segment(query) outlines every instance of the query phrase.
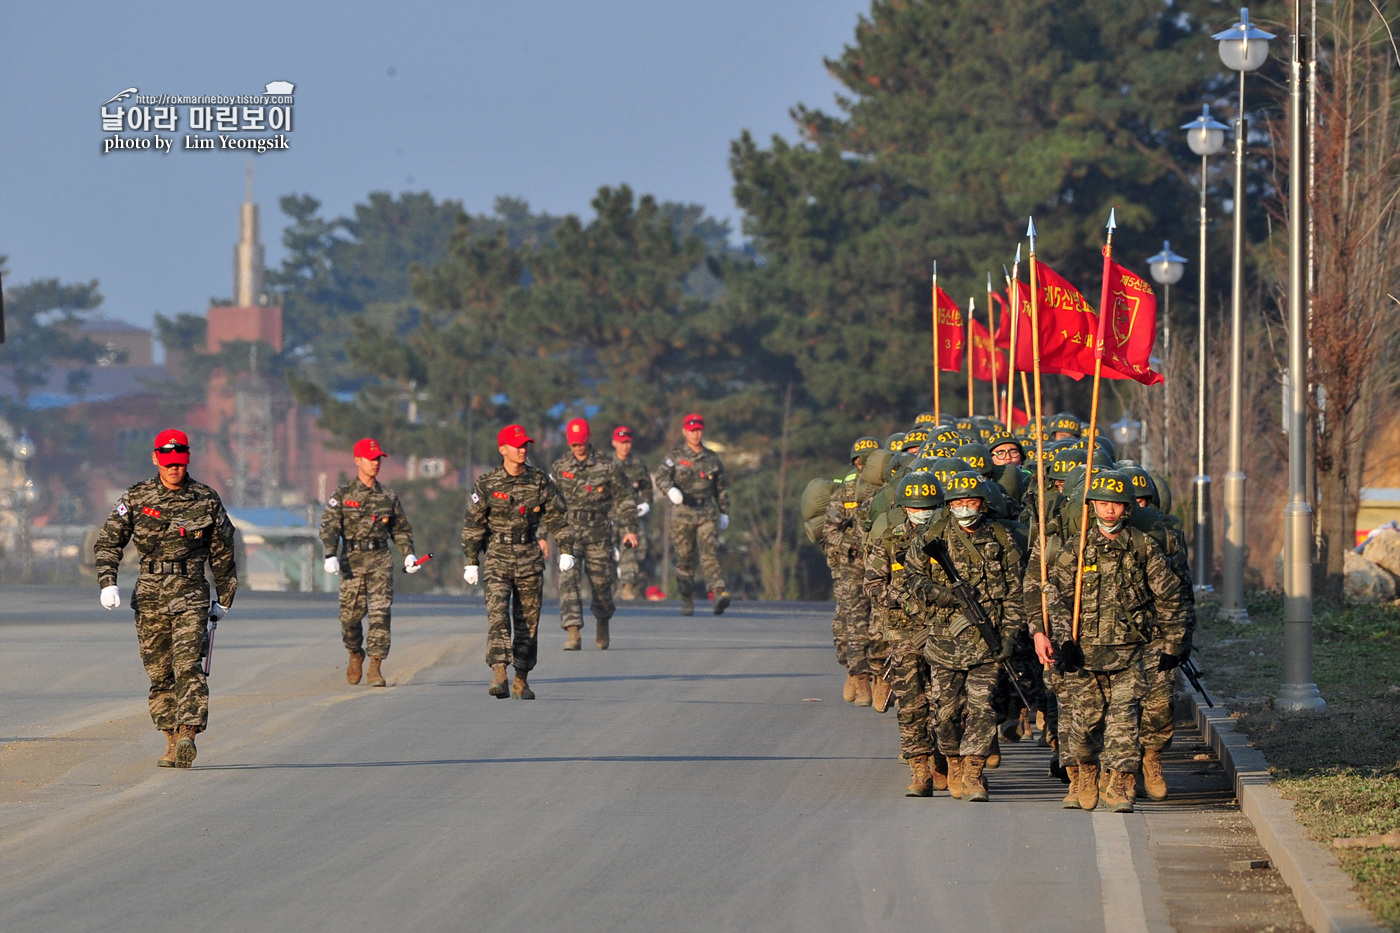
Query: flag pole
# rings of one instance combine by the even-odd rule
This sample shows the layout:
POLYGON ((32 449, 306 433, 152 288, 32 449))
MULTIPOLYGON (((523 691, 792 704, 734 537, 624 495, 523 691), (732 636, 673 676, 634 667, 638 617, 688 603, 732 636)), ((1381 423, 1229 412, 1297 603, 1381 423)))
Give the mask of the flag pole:
POLYGON ((971 419, 975 415, 973 361, 974 346, 972 326, 975 314, 975 298, 970 296, 968 310, 966 331, 967 331, 964 353, 967 365, 967 380, 968 418, 971 419))
MULTIPOLYGON (((1006 430, 1011 433, 1014 429, 1013 421, 1014 410, 1017 340, 1017 329, 1019 318, 1019 271, 1021 248, 1018 242, 1011 274, 1007 274, 1005 265, 1003 265, 1004 276, 1007 280, 1008 298, 1012 306, 1011 315, 1007 410, 1006 415, 1006 430)), ((1025 391, 1025 376, 1022 370, 1023 404, 1028 404, 1025 391)))
POLYGON ((987 298, 988 332, 991 343, 989 350, 991 359, 991 389, 993 410, 992 415, 993 420, 1000 420, 1001 412, 1000 392, 999 388, 995 339, 996 330, 993 312, 993 290, 991 274, 989 270, 986 275, 987 287, 987 298))
POLYGON ((1029 245, 1030 304, 1031 310, 1033 380, 1035 390, 1033 420, 1036 445, 1037 511, 1040 581, 1040 597, 1043 629, 1049 636, 1050 630, 1047 591, 1048 585, 1048 568, 1046 562, 1047 547, 1045 526, 1046 514, 1046 491, 1042 420, 1040 356, 1040 339, 1038 309, 1038 283, 1036 263, 1036 231, 1032 216, 1029 220, 1027 234, 1029 245))
POLYGON ((1077 642, 1082 605, 1084 562, 1089 526, 1089 504, 1088 493, 1093 477, 1094 466, 1093 461, 1097 446, 1097 420, 1106 323, 1110 313, 1109 302, 1109 282, 1113 232, 1116 228, 1115 210, 1111 209, 1103 255, 1104 259, 1098 327, 1094 350, 1095 358, 1094 377, 1087 449, 1086 471, 1084 480, 1071 633, 1071 639, 1077 642))
POLYGON ((932 268, 932 330, 933 352, 933 402, 935 423, 941 420, 940 401, 940 388, 939 384, 941 355, 939 345, 938 308, 937 263, 935 259, 932 268))

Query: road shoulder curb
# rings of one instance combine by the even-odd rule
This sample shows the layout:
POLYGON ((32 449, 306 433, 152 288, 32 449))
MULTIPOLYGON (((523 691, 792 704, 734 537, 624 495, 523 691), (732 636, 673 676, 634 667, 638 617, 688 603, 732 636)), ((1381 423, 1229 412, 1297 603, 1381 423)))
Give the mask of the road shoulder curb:
POLYGON ((1264 754, 1252 746, 1244 733, 1239 731, 1231 710, 1219 705, 1212 709, 1202 706, 1189 686, 1183 685, 1180 696, 1188 703, 1198 727, 1232 781, 1241 810, 1251 822, 1271 860, 1293 892, 1303 916, 1317 933, 1388 933, 1358 900, 1351 882, 1329 850, 1309 837, 1293 813, 1293 804, 1284 798, 1273 783, 1264 754))

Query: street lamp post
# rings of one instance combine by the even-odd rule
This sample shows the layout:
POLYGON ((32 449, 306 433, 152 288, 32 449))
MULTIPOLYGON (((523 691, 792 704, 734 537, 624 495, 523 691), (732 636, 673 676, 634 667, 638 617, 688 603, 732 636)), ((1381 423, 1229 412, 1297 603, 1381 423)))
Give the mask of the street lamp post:
MULTIPOLYGON (((1162 251, 1147 260, 1153 280, 1164 286, 1163 327, 1163 351, 1164 369, 1171 370, 1171 350, 1170 287, 1182 279, 1186 259, 1172 252, 1169 242, 1164 240, 1162 251)), ((1164 411, 1162 441, 1163 460, 1161 473, 1170 477, 1170 436, 1172 375, 1168 370, 1164 384, 1164 411)))
POLYGON ((32 583, 33 579, 32 545, 29 524, 29 507, 37 499, 37 491, 32 479, 28 478, 26 465, 34 454, 34 446, 26 431, 22 431, 21 436, 16 440, 12 450, 13 457, 20 469, 20 482, 15 492, 16 503, 19 507, 19 528, 21 559, 21 578, 24 583, 32 583))
POLYGON ((1231 304, 1230 427, 1228 451, 1228 467, 1225 479, 1225 517, 1221 616, 1233 622, 1249 622, 1244 602, 1245 536, 1244 526, 1246 479, 1242 466, 1243 264, 1245 209, 1244 154, 1247 137, 1245 113, 1245 76, 1263 65, 1268 55, 1268 40, 1275 36, 1250 25, 1247 8, 1242 8, 1239 23, 1213 36, 1219 43, 1219 54, 1226 67, 1240 72, 1238 108, 1234 126, 1235 146, 1231 304))
POLYGON ((1289 501, 1285 507, 1284 648, 1284 679, 1274 704, 1277 709, 1288 711, 1320 710, 1326 705, 1313 679, 1313 612, 1311 530, 1312 512, 1306 493, 1306 400, 1305 347, 1306 257, 1303 217, 1305 211, 1304 152, 1304 87, 1311 37, 1303 37, 1301 1, 1293 0, 1289 91, 1289 249, 1288 306, 1289 379, 1288 392, 1289 501))
POLYGON ((1197 467, 1194 483, 1196 493, 1195 510, 1194 584, 1197 591, 1211 591, 1210 576, 1213 564, 1211 557, 1213 538, 1211 531, 1210 492, 1211 479, 1207 466, 1206 420, 1207 378, 1206 364, 1207 316, 1207 157, 1219 153, 1223 147, 1226 126, 1211 117, 1209 106, 1204 105, 1200 117, 1180 127, 1187 131, 1187 142, 1193 152, 1201 157, 1201 175, 1199 209, 1197 438, 1197 467))

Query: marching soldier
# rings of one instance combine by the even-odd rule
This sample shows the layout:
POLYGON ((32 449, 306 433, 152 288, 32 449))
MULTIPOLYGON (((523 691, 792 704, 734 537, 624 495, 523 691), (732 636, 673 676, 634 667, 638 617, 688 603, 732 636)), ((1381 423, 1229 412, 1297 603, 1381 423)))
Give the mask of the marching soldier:
POLYGON ((102 606, 110 611, 122 604, 117 579, 123 549, 134 538, 142 566, 131 597, 142 661, 150 680, 149 707, 154 724, 166 737, 166 751, 157 763, 159 767, 190 768, 196 756, 195 736, 208 727, 208 686, 201 662, 208 649, 208 620, 222 618, 231 606, 237 586, 234 552, 234 529, 216 492, 189 477, 190 446, 185 433, 168 429, 155 436, 152 463, 158 467, 158 476, 130 487, 116 505, 99 534, 94 550, 102 606), (204 569, 207 561, 212 570, 217 597, 212 603, 204 569))
POLYGON ((629 426, 616 426, 611 441, 615 454, 615 460, 622 470, 632 488, 636 504, 636 546, 627 549, 622 543, 623 527, 621 512, 626 509, 620 502, 614 518, 614 546, 619 555, 620 599, 628 601, 643 597, 650 579, 649 547, 650 535, 646 520, 651 508, 653 483, 650 471, 640 457, 633 455, 633 432, 629 426))
POLYGON ((727 529, 729 522, 729 503, 724 466, 718 455, 703 445, 704 419, 693 412, 683 419, 683 442, 671 451, 658 474, 655 485, 673 502, 672 534, 676 555, 677 588, 682 602, 681 615, 693 616, 694 578, 697 550, 701 572, 714 596, 714 615, 721 615, 732 602, 722 575, 718 554, 718 532, 727 529))
POLYGON ((929 619, 929 632, 924 651, 929 664, 933 727, 939 751, 948 759, 948 789, 952 796, 979 803, 989 799, 982 772, 994 747, 996 735, 995 695, 1000 685, 1000 663, 1010 659, 1018 633, 1023 626, 1020 587, 1025 560, 1011 524, 990 516, 986 481, 973 470, 951 476, 943 492, 948 511, 933 520, 913 541, 904 556, 902 573, 895 576, 895 588, 909 614, 929 619), (998 632, 997 645, 993 646, 960 610, 952 591, 953 582, 925 551, 925 546, 936 537, 944 541, 958 576, 969 582, 998 632))
POLYGON ((867 456, 878 449, 878 441, 871 436, 855 440, 850 453, 853 470, 832 492, 822 536, 822 544, 833 579, 833 594, 837 603, 832 625, 834 644, 838 661, 848 670, 842 698, 859 706, 872 706, 873 700, 870 657, 872 645, 871 604, 863 587, 865 575, 863 548, 864 530, 858 522, 859 513, 867 507, 879 488, 860 479, 867 456))
POLYGON ((599 649, 607 649, 610 643, 609 622, 616 609, 612 592, 615 569, 613 551, 614 513, 620 522, 622 550, 629 550, 637 544, 635 529, 637 510, 633 490, 617 461, 598 457, 590 442, 590 427, 584 418, 576 418, 567 423, 565 431, 569 452, 556 460, 551 469, 551 475, 567 506, 567 521, 582 568, 577 565, 561 571, 559 579, 561 624, 568 634, 563 650, 580 650, 582 615, 580 585, 581 568, 587 572, 592 593, 590 609, 595 619, 595 643, 599 649))
POLYGON ((358 476, 337 489, 327 501, 319 533, 325 553, 324 572, 340 576, 339 614, 343 643, 349 654, 346 676, 349 685, 360 684, 365 656, 369 654, 368 686, 386 687, 381 667, 390 650, 391 607, 393 598, 393 566, 388 548, 391 538, 404 557, 404 571, 412 575, 420 569, 414 551, 412 531, 397 494, 377 481, 384 452, 374 438, 361 438, 352 449, 358 476), (339 556, 342 548, 346 559, 342 562, 339 556))
MULTIPOLYGON (((1139 702, 1145 692, 1144 663, 1158 664, 1160 659, 1144 657, 1154 631, 1160 631, 1162 652, 1179 658, 1186 634, 1180 583, 1157 542, 1127 522, 1133 503, 1131 480, 1118 470, 1095 471, 1085 497, 1092 503, 1084 557, 1078 640, 1073 639, 1073 611, 1076 587, 1078 534, 1066 535, 1048 564, 1049 584, 1045 595, 1049 605, 1051 631, 1047 631, 1039 613, 1031 612, 1031 629, 1038 657, 1047 667, 1059 660, 1061 669, 1055 689, 1060 703, 1059 731, 1061 761, 1069 770, 1070 786, 1061 806, 1093 810, 1100 801, 1099 768, 1105 769, 1102 800, 1113 812, 1132 812, 1136 773, 1142 760, 1138 734, 1139 702)), ((1039 602, 1038 578, 1033 588, 1027 574, 1026 596, 1039 602)))
POLYGON ((503 427, 497 438, 503 465, 479 477, 471 494, 463 527, 462 546, 466 561, 463 580, 471 587, 484 579, 488 626, 486 662, 493 670, 493 681, 487 692, 497 698, 535 699, 526 678, 536 663, 544 565, 549 549, 548 541, 540 536, 541 527, 554 537, 560 548, 559 568, 562 573, 574 568, 573 535, 565 518, 566 505, 549 476, 526 462, 530 439, 521 424, 503 427), (514 666, 516 676, 508 691, 506 666, 514 666))

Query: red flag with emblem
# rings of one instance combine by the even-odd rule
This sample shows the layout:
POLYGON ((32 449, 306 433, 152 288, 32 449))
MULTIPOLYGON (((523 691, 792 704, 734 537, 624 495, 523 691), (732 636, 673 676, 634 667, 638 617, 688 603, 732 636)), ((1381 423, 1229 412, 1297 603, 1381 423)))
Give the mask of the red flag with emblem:
POLYGON ((1006 300, 1000 293, 990 292, 989 294, 994 304, 1000 306, 1001 312, 993 338, 994 346, 1004 350, 1010 350, 1011 313, 1010 308, 1006 300))
POLYGON ((964 327, 961 308, 939 287, 936 291, 936 300, 935 307, 937 318, 935 329, 935 346, 937 369, 949 371, 961 371, 963 363, 964 341, 964 327))
POLYGON ((1154 290, 1143 278, 1110 259, 1107 289, 1110 306, 1105 312, 1109 315, 1105 329, 1103 353, 1104 376, 1115 377, 1120 373, 1147 386, 1164 382, 1164 377, 1149 367, 1156 334, 1156 302, 1154 290))
POLYGON ((972 371, 974 379, 990 382, 1000 379, 1007 371, 1007 361, 1005 355, 995 348, 992 336, 985 325, 973 319, 971 326, 972 352, 972 371))

